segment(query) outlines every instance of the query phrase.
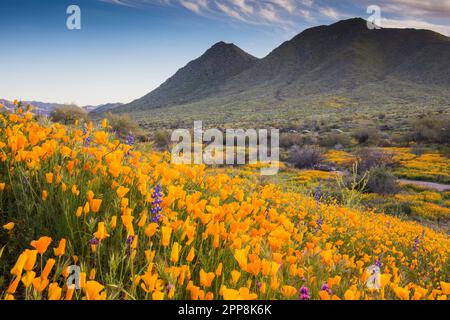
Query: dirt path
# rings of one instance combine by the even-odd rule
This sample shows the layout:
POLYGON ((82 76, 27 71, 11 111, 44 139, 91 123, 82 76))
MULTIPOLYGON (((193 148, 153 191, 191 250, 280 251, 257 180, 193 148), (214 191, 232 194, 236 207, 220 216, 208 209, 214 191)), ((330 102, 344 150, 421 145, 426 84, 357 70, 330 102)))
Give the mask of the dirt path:
POLYGON ((406 184, 421 186, 427 188, 433 189, 440 192, 449 191, 450 189, 450 185, 431 182, 422 181, 414 180, 399 179, 398 181, 401 183, 406 184))

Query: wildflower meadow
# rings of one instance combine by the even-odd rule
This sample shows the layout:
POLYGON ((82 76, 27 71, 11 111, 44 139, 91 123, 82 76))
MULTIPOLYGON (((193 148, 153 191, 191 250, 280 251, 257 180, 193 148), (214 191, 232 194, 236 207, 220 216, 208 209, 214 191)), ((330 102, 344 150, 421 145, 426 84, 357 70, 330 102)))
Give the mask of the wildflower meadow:
POLYGON ((131 134, 125 139, 117 138, 105 119, 99 124, 75 122, 74 126, 53 123, 46 119, 35 119, 30 109, 17 104, 14 112, 0 114, 0 298, 5 299, 52 300, 95 300, 99 299, 144 300, 273 300, 352 300, 359 299, 444 300, 450 297, 450 240, 448 234, 424 226, 416 222, 368 210, 351 209, 299 193, 284 190, 275 184, 265 183, 232 170, 211 168, 200 165, 171 164, 169 153, 148 151, 131 134), (379 268, 378 285, 371 283, 373 268, 379 268))

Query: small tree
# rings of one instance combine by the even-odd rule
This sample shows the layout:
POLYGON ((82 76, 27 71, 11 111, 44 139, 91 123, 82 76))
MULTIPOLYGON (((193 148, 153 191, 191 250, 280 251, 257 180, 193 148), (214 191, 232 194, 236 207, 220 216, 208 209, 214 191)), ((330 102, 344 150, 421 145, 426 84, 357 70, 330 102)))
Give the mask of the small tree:
POLYGON ((385 152, 383 150, 376 148, 364 148, 356 151, 356 161, 358 164, 358 173, 364 173, 374 168, 390 168, 395 167, 396 163, 393 158, 393 155, 385 152))
POLYGON ((154 133, 153 138, 154 142, 157 147, 164 150, 168 150, 170 146, 171 141, 169 133, 165 130, 158 130, 154 133))
POLYGON ((321 164, 324 159, 324 153, 322 149, 316 146, 311 146, 307 145, 302 147, 296 146, 292 147, 289 151, 289 159, 292 164, 297 168, 301 169, 306 168, 312 168, 317 165, 321 164))
POLYGON ((385 168, 380 167, 376 167, 368 171, 368 175, 367 188, 369 192, 385 195, 395 194, 399 192, 399 186, 397 182, 397 178, 388 170, 385 168))
POLYGON ((112 129, 120 138, 124 138, 130 134, 130 132, 134 134, 134 135, 138 135, 140 133, 140 129, 137 123, 130 118, 126 115, 118 115, 110 113, 106 113, 106 117, 112 129))
POLYGON ((415 122, 413 126, 413 140, 417 142, 440 143, 444 144, 446 143, 450 143, 450 117, 444 117, 429 117, 421 119, 415 122))
POLYGON ((82 109, 75 105, 66 105, 68 106, 64 106, 56 108, 51 112, 50 117, 52 121, 62 123, 66 125, 70 124, 74 124, 76 120, 86 121, 89 119, 88 114, 82 109))
POLYGON ((380 139, 380 135, 378 131, 376 129, 370 128, 360 128, 359 130, 355 131, 352 135, 358 142, 359 144, 366 145, 376 145, 378 144, 380 139))

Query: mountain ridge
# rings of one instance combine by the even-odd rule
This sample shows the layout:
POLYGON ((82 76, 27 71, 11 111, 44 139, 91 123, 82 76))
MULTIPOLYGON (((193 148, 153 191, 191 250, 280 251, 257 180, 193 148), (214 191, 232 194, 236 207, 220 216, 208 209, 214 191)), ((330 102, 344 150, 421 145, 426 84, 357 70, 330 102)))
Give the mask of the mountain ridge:
POLYGON ((255 58, 234 45, 219 42, 206 51, 202 56, 188 63, 159 87, 145 96, 111 110, 113 112, 133 112, 173 106, 190 105, 206 101, 218 108, 240 101, 244 103, 267 103, 276 104, 285 101, 295 101, 310 96, 329 94, 338 92, 351 99, 364 95, 366 88, 379 88, 380 94, 386 95, 385 100, 389 99, 388 94, 405 91, 411 92, 403 95, 405 101, 414 101, 414 86, 423 87, 443 88, 447 93, 450 83, 450 38, 429 30, 403 29, 393 29, 385 28, 370 30, 365 19, 353 18, 326 25, 309 28, 277 47, 262 59, 255 58), (209 71, 210 65, 219 62, 218 69, 223 71, 223 60, 232 59, 232 70, 219 77, 209 71))
POLYGON ((214 93, 222 83, 246 69, 254 65, 259 59, 247 53, 232 43, 227 43, 220 41, 208 49, 205 53, 182 68, 155 90, 141 98, 133 101, 131 104, 152 104, 158 107, 162 107, 174 104, 181 104, 198 100, 206 97, 210 94, 214 93))

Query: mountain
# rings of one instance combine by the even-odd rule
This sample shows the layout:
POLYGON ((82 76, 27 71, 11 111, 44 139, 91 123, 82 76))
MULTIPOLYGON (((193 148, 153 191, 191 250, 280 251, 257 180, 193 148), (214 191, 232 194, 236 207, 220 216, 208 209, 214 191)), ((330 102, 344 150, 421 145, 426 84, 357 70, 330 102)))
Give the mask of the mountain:
POLYGON ((147 95, 115 110, 121 109, 146 108, 151 108, 182 104, 198 100, 213 95, 223 83, 240 73, 250 68, 256 64, 258 59, 245 52, 235 45, 223 42, 218 42, 209 49, 199 58, 189 63, 170 78, 159 87, 147 95))
MULTIPOLYGON (((22 101, 22 105, 24 106, 31 105, 34 107, 33 112, 34 114, 48 115, 56 108, 65 106, 64 105, 64 104, 53 103, 49 103, 37 101, 22 101)), ((14 106, 13 102, 5 99, 0 99, 0 104, 4 105, 4 107, 8 110, 13 110, 14 106)))
POLYGON ((320 93, 342 88, 353 89, 364 84, 389 80, 412 82, 417 84, 450 86, 450 39, 431 31, 404 29, 389 29, 371 30, 367 28, 367 22, 362 19, 351 19, 336 23, 330 26, 324 26, 308 29, 273 51, 256 66, 250 70, 245 71, 226 85, 228 90, 243 89, 241 84, 246 83, 248 88, 263 84, 272 89, 276 88, 280 90, 279 95, 291 95, 320 93))
POLYGON ((356 18, 337 22, 328 26, 321 26, 308 29, 278 47, 263 59, 258 59, 246 53, 234 45, 221 42, 215 45, 199 58, 191 62, 155 90, 145 96, 130 103, 113 109, 113 112, 133 112, 164 107, 205 105, 216 108, 224 108, 228 105, 245 104, 265 104, 275 106, 286 103, 305 107, 312 101, 319 101, 322 96, 338 95, 355 103, 378 104, 393 101, 404 103, 440 103, 450 97, 450 38, 428 30, 404 29, 368 29, 366 20, 356 18))
POLYGON ((119 107, 123 105, 123 103, 105 103, 107 104, 103 104, 96 106, 84 106, 83 109, 90 113, 91 112, 95 113, 96 112, 101 113, 109 111, 115 108, 119 107))
MULTIPOLYGON (((60 108, 66 106, 67 104, 54 103, 50 103, 37 101, 22 101, 23 106, 31 105, 34 107, 33 112, 34 114, 48 115, 56 108, 60 108)), ((109 103, 103 104, 97 106, 93 105, 82 106, 81 109, 89 113, 95 111, 106 112, 110 110, 123 105, 122 103, 109 103)), ((0 103, 6 108, 4 109, 11 111, 15 107, 12 101, 4 99, 0 99, 0 103)))

